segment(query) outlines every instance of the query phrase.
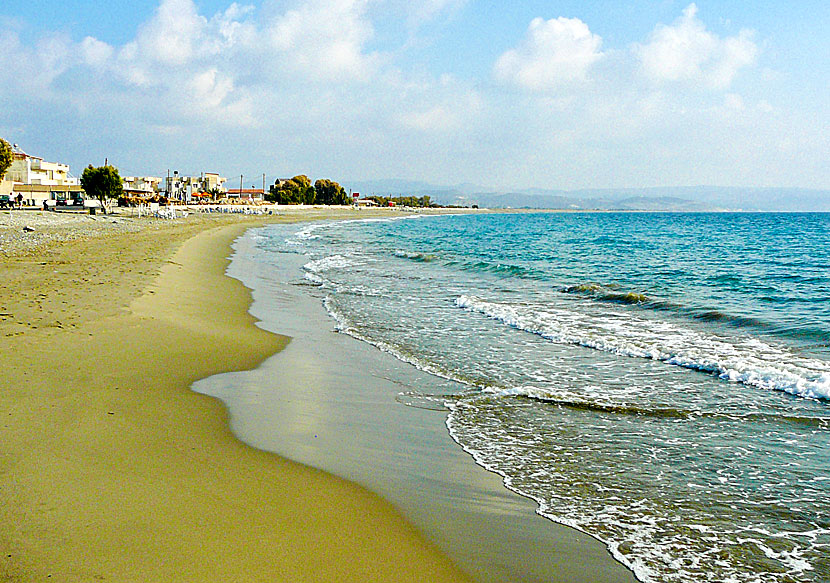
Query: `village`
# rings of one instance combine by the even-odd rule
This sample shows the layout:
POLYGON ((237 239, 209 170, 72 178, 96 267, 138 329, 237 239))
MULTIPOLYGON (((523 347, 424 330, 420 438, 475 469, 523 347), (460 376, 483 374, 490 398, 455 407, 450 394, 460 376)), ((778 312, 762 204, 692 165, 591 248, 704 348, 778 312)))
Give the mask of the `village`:
MULTIPOLYGON (((167 170, 165 176, 122 176, 122 195, 114 202, 120 206, 134 206, 152 205, 156 210, 159 206, 176 205, 213 205, 258 206, 268 204, 269 193, 282 189, 297 179, 276 178, 271 185, 266 183, 266 173, 249 179, 261 183, 261 188, 252 185, 247 189, 244 184, 245 176, 240 175, 231 188, 227 178, 215 172, 202 172, 197 176, 186 176, 175 170, 167 170)), ((48 210, 89 208, 91 213, 102 204, 85 193, 80 179, 71 173, 69 165, 59 162, 49 162, 38 156, 29 154, 16 144, 11 147, 12 161, 0 182, 0 209, 33 208, 48 210)), ((350 193, 347 197, 344 190, 340 203, 349 203, 362 207, 378 206, 378 202, 370 198, 361 198, 359 193, 350 193)), ((395 202, 389 201, 383 206, 395 206, 395 202)))

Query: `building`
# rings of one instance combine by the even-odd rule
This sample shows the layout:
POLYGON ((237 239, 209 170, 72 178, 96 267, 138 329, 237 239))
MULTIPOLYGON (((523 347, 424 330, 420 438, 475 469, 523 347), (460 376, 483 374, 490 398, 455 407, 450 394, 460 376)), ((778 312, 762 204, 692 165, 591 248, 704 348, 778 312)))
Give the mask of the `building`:
POLYGON ((216 173, 203 173, 202 178, 203 192, 213 192, 217 191, 223 193, 226 191, 225 186, 226 178, 216 173))
POLYGON ((77 184, 73 185, 57 185, 23 184, 15 183, 13 188, 12 197, 15 198, 21 194, 25 205, 42 207, 48 200, 49 206, 82 205, 86 196, 81 186, 77 184))
POLYGON ((158 177, 139 177, 129 176, 123 178, 123 185, 124 195, 128 197, 139 198, 150 198, 158 194, 159 189, 159 185, 162 179, 158 177))
POLYGON ((25 153, 15 144, 13 148, 13 160, 4 178, 6 182, 12 183, 11 196, 16 197, 21 194, 26 204, 40 206, 46 201, 54 201, 58 204, 64 204, 70 201, 79 201, 83 199, 83 192, 78 179, 70 174, 68 165, 60 163, 46 162, 42 158, 25 153))
POLYGON ((13 161, 6 174, 5 179, 21 184, 32 185, 62 186, 69 185, 79 185, 79 180, 69 174, 69 165, 58 163, 45 162, 42 158, 26 154, 15 144, 13 150, 13 161))
POLYGON ((242 189, 237 188, 233 189, 228 189, 227 194, 228 198, 250 199, 253 200, 255 199, 264 200, 264 191, 261 189, 252 188, 248 189, 242 189))
POLYGON ((190 202, 192 198, 207 194, 222 197, 225 193, 225 186, 226 178, 222 177, 216 173, 202 173, 200 177, 179 176, 178 171, 174 171, 173 175, 168 175, 165 179, 161 180, 162 184, 159 187, 159 193, 164 195, 171 199, 190 202))

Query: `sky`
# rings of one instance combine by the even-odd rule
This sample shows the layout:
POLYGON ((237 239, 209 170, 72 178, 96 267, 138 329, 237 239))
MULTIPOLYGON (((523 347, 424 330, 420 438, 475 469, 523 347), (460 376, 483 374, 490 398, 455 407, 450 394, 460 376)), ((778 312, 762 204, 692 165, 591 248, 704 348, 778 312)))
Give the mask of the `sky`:
POLYGON ((0 136, 33 155, 70 164, 75 176, 88 164, 114 163, 123 175, 223 173, 233 184, 243 174, 246 187, 300 174, 342 182, 390 179, 416 180, 438 185, 469 183, 496 190, 531 188, 566 189, 704 185, 830 189, 830 7, 825 0, 622 1, 328 0, 272 0, 229 2, 221 0, 4 0, 0 5, 0 136))

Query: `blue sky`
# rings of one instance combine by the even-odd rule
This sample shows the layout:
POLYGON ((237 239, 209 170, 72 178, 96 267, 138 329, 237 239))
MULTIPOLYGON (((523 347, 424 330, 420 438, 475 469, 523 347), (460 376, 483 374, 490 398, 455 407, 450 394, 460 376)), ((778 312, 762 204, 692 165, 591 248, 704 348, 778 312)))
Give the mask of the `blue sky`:
POLYGON ((473 0, 268 0, 231 3, 218 0, 62 0, 6 0, 0 8, 0 135, 35 155, 69 163, 77 175, 85 165, 109 159, 125 174, 218 171, 228 176, 287 176, 300 173, 342 181, 400 178, 446 185, 468 182, 499 189, 535 187, 558 189, 698 185, 830 188, 830 10, 825 2, 645 1, 478 2, 473 0))

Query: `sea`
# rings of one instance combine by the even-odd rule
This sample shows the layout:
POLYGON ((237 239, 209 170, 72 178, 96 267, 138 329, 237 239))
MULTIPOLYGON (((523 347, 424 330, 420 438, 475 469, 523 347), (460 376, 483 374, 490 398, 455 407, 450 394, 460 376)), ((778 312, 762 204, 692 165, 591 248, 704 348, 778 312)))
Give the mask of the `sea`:
POLYGON ((432 216, 402 215, 390 218, 268 226, 255 232, 253 260, 274 263, 287 254, 299 259, 294 283, 326 308, 334 328, 438 379, 429 391, 410 389, 398 394, 400 405, 444 410, 448 435, 479 465, 502 477, 505 487, 536 502, 540 515, 598 538, 642 582, 830 582, 830 214, 529 212, 432 216))

